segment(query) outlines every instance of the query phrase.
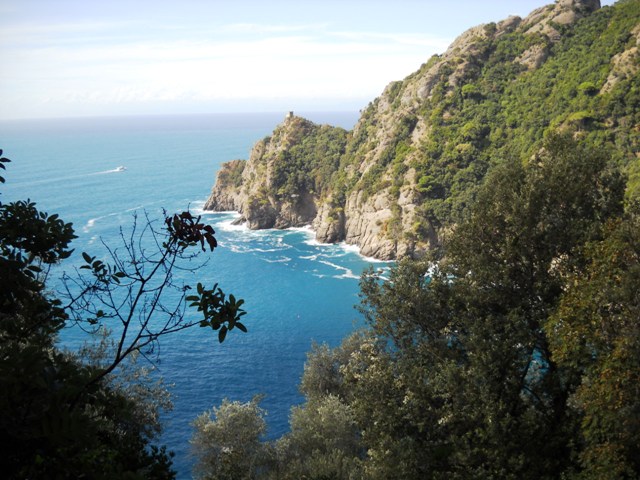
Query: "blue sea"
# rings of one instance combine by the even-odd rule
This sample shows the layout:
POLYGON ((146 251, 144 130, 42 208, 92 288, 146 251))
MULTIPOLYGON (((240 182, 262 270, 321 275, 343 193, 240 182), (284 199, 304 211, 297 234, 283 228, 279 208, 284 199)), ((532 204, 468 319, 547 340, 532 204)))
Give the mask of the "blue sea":
MULTIPOLYGON (((383 269, 388 265, 362 258, 352 246, 317 244, 310 229, 252 231, 232 224, 237 214, 201 212, 222 161, 248 157, 252 144, 270 133, 284 118, 283 114, 259 114, 236 114, 0 121, 0 147, 11 161, 4 176, 8 182, 0 187, 2 202, 30 198, 44 211, 60 214, 65 221, 72 222, 79 238, 74 241, 75 255, 61 267, 70 269, 81 262, 79 251, 102 257, 105 252, 101 242, 115 246, 119 240, 119 229, 131 226, 134 212, 147 212, 153 218, 161 218, 163 208, 169 213, 191 209, 214 227, 219 244, 207 263, 192 279, 210 286, 217 282, 223 290, 244 299, 247 313, 243 320, 250 332, 232 331, 222 345, 210 329, 192 328, 162 340, 157 371, 171 387, 175 409, 165 415, 161 442, 175 452, 174 465, 180 479, 190 477, 194 460, 190 452, 191 422, 198 414, 220 404, 223 398, 246 401, 258 394, 265 394, 261 406, 268 411, 268 438, 275 438, 287 432, 289 409, 303 400, 297 389, 306 357, 313 341, 334 346, 363 322, 354 306, 358 304, 358 280, 362 271, 372 265, 383 269)), ((313 121, 352 128, 358 118, 358 112, 300 114, 313 121)), ((61 341, 72 348, 84 337, 78 331, 64 331, 61 341)))

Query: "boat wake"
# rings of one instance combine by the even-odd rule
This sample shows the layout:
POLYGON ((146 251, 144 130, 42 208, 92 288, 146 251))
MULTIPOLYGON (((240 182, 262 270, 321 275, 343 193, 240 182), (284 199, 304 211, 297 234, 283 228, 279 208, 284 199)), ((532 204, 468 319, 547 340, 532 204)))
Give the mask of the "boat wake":
POLYGON ((16 182, 12 184, 15 186, 25 187, 30 186, 41 185, 53 183, 57 183, 80 179, 94 176, 110 174, 119 173, 123 172, 127 170, 125 166, 120 166, 113 169, 103 171, 80 174, 76 175, 72 175, 61 177, 49 178, 24 182, 16 182))
POLYGON ((100 175, 116 173, 118 173, 126 171, 127 169, 126 167, 121 165, 113 169, 109 170, 102 171, 89 174, 87 174, 87 176, 100 175))

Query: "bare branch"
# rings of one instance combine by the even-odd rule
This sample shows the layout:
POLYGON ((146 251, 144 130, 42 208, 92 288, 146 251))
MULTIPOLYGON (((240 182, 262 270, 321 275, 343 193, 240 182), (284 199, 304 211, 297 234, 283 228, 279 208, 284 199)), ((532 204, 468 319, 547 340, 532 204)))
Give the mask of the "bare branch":
POLYGON ((238 321, 245 313, 241 307, 244 302, 231 295, 227 298, 217 284, 209 291, 199 282, 195 293, 190 293, 193 289, 182 280, 183 275, 176 277, 174 272, 194 272, 208 261, 195 261, 208 248, 212 251, 217 245, 213 228, 187 212, 169 216, 165 215, 163 229, 156 229, 157 222, 144 212, 144 225, 139 224, 138 216, 134 213, 131 229, 127 232, 121 228, 119 234, 121 244, 114 247, 101 240, 106 253, 106 261, 101 261, 83 252, 85 264, 75 271, 75 276, 64 275, 62 296, 68 300, 66 306, 75 324, 87 332, 95 333, 105 326, 116 336, 113 357, 90 381, 89 385, 99 381, 113 371, 125 358, 138 351, 145 357, 159 349, 161 338, 198 325, 218 332, 218 339, 222 342, 228 332, 236 328, 246 332, 246 327, 238 321), (187 303, 201 314, 200 320, 189 320, 185 318, 187 303))

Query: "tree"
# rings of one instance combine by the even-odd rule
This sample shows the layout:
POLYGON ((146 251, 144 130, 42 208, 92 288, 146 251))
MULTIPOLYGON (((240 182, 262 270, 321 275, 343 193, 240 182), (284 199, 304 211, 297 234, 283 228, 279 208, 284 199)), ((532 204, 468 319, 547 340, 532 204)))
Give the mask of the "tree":
MULTIPOLYGON (((146 355, 162 336, 198 325, 215 329, 221 342, 232 328, 247 331, 238 320, 244 313, 241 300, 226 296, 217 286, 207 289, 199 283, 195 292, 174 280, 173 273, 181 261, 191 261, 195 256, 187 251, 196 247, 213 250, 216 245, 213 229, 188 212, 166 217, 163 231, 157 231, 150 221, 141 230, 152 235, 150 244, 135 236, 136 224, 130 237, 122 235, 124 255, 119 248, 108 248, 110 264, 83 253, 85 264, 75 277, 66 276, 68 302, 64 304, 50 293, 49 277, 52 265, 71 256, 70 243, 75 237, 72 225, 37 209, 36 204, 28 200, 0 204, 0 410, 1 469, 5 478, 141 478, 172 478, 170 454, 150 444, 159 431, 158 410, 169 406, 163 389, 149 380, 149 375, 129 363, 139 354, 146 355), (55 344, 57 332, 72 322, 98 333, 113 327, 117 338, 111 350, 106 345, 72 354, 60 351, 55 344), (180 288, 182 293, 174 306, 168 306, 163 300, 166 289, 180 288), (185 300, 201 312, 200 319, 192 321, 185 317, 185 300)), ((4 170, 8 159, 0 157, 0 167, 4 170)))
MULTIPOLYGON (((487 478, 550 478, 573 467, 571 448, 576 418, 568 407, 565 373, 552 359, 545 323, 557 307, 567 279, 562 272, 583 267, 585 259, 580 250, 584 243, 600 239, 603 222, 622 213, 623 183, 602 153, 588 151, 569 138, 551 136, 538 155, 525 164, 510 161, 495 169, 488 177, 467 220, 457 226, 439 263, 401 263, 393 272, 388 283, 369 273, 362 281, 363 310, 375 334, 390 341, 391 372, 386 389, 377 384, 357 387, 388 402, 362 402, 368 413, 360 417, 376 419, 379 431, 371 439, 385 448, 372 446, 364 434, 365 445, 374 451, 401 451, 410 468, 402 478, 487 478)), ((390 472, 402 463, 389 457, 371 456, 375 470, 390 472)), ((362 428, 369 434, 368 422, 362 428)))
POLYGON ((361 429, 352 402, 354 389, 345 376, 344 367, 360 353, 367 350, 366 344, 372 339, 360 332, 356 332, 343 340, 341 345, 331 350, 327 345, 314 344, 308 354, 299 390, 305 395, 305 404, 292 407, 289 420, 290 431, 274 443, 277 454, 278 467, 270 478, 287 479, 353 479, 362 478, 362 460, 367 456, 361 440, 361 429))
POLYGON ((640 315, 640 217, 631 213, 627 218, 611 221, 607 226, 604 240, 589 243, 584 250, 589 262, 584 270, 571 273, 559 308, 549 320, 547 326, 554 361, 567 369, 571 394, 569 405, 579 420, 579 434, 574 449, 580 461, 581 473, 577 478, 600 479, 635 478, 640 470, 640 327, 638 321, 640 315))
POLYGON ((623 212, 624 181, 604 152, 588 150, 570 137, 552 135, 532 159, 505 161, 487 177, 467 218, 457 225, 442 250, 425 259, 400 261, 384 279, 372 269, 361 278, 361 308, 369 327, 345 339, 340 347, 314 346, 307 360, 301 386, 307 402, 291 410, 291 431, 276 442, 277 464, 267 471, 266 478, 487 479, 634 478, 638 477, 640 346, 638 327, 640 256, 640 224, 636 215, 623 212))
POLYGON ((302 406, 292 407, 290 418, 290 432, 278 440, 276 446, 278 453, 279 469, 276 478, 296 480, 301 478, 312 479, 325 479, 346 480, 360 478, 360 461, 364 454, 360 440, 360 434, 352 407, 336 396, 330 394, 317 398, 311 398, 302 406))
POLYGON ((269 447, 260 441, 266 430, 265 413, 259 406, 260 397, 256 397, 251 401, 246 403, 234 402, 224 399, 220 407, 214 407, 211 411, 205 412, 196 418, 193 423, 195 432, 191 441, 195 454, 199 458, 194 470, 195 478, 211 480, 218 479, 222 480, 247 479, 259 478, 259 475, 265 471, 265 465, 269 458, 269 447))
POLYGON ((216 284, 209 290, 198 282, 195 293, 190 286, 176 279, 176 270, 194 272, 203 265, 192 265, 199 252, 191 250, 195 247, 205 252, 207 247, 212 251, 217 245, 212 227, 203 223, 189 212, 164 217, 164 230, 157 230, 154 223, 147 215, 141 228, 135 215, 130 233, 120 232, 121 244, 117 249, 105 244, 109 259, 107 263, 83 252, 84 264, 74 277, 64 274, 66 308, 71 320, 88 331, 95 332, 107 325, 118 337, 114 358, 93 381, 97 380, 111 372, 129 355, 135 352, 151 353, 162 337, 196 326, 209 327, 218 332, 219 342, 225 341, 227 332, 237 328, 246 333, 246 328, 239 320, 246 313, 241 307, 245 301, 228 296, 216 284), (190 320, 185 316, 187 302, 201 313, 201 318, 190 320), (171 290, 174 294, 168 298, 178 298, 169 305, 165 300, 171 290))

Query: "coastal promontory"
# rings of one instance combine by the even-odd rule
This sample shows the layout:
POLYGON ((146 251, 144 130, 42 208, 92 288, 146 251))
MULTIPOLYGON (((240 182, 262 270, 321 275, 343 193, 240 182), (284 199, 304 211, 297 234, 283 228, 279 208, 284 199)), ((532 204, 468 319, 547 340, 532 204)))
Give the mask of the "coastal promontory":
POLYGON ((359 246, 363 255, 386 259, 418 255, 436 246, 466 214, 487 172, 508 158, 530 159, 550 132, 564 131, 589 145, 611 147, 613 156, 630 177, 628 197, 636 197, 640 191, 639 134, 640 130, 639 67, 640 13, 636 2, 622 1, 601 9, 599 0, 561 0, 536 10, 525 18, 515 17, 471 28, 458 37, 444 53, 432 57, 404 80, 393 82, 363 110, 353 131, 314 123, 290 113, 270 136, 255 143, 248 160, 236 160, 222 166, 205 210, 237 210, 250 229, 281 228, 312 225, 320 242, 345 242, 359 246))

